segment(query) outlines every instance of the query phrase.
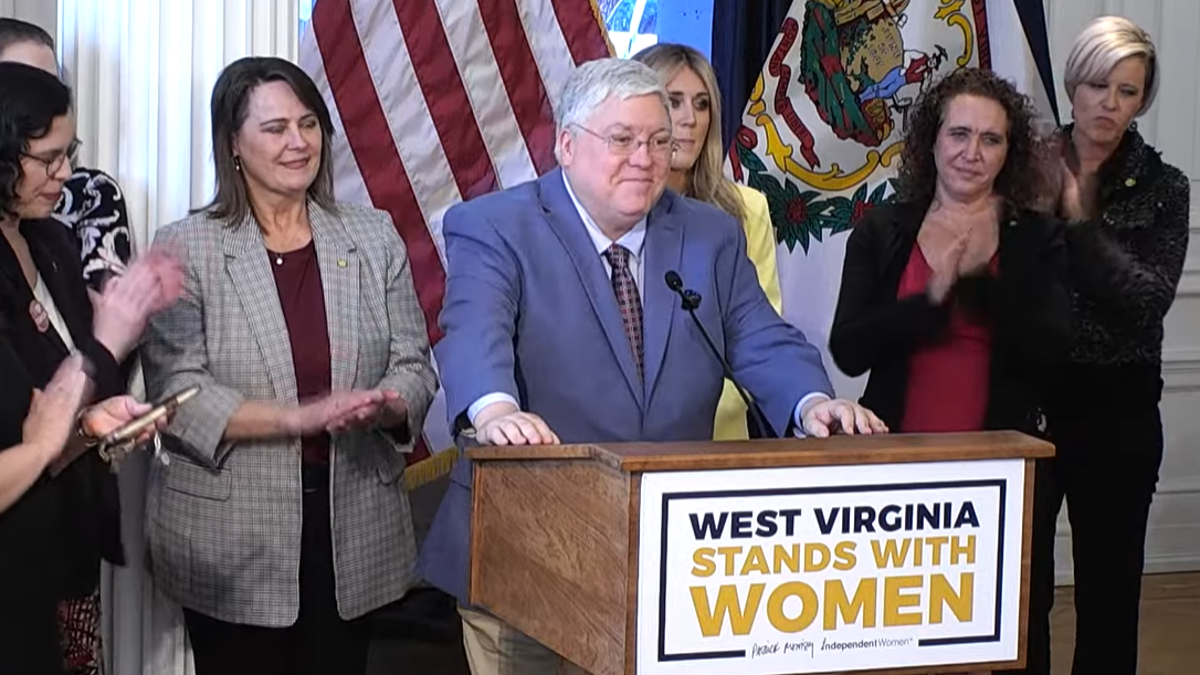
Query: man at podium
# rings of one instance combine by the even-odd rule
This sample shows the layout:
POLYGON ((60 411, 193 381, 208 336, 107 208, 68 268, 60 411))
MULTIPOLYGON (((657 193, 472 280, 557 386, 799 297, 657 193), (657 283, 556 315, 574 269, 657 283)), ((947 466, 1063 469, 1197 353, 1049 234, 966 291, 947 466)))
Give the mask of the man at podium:
MULTIPOLYGON (((773 310, 758 283, 740 224, 719 209, 664 190, 674 149, 668 97, 655 72, 641 63, 604 58, 580 66, 567 81, 556 109, 556 155, 561 166, 540 179, 452 207, 443 219, 449 272, 440 323, 445 334, 435 348, 453 432, 490 444, 709 440, 726 370, 753 398, 752 412, 769 435, 886 432, 877 416, 853 402, 835 399, 818 350, 773 310)), ((467 605, 471 467, 465 458, 453 469, 450 487, 421 553, 420 571, 431 583, 460 598, 466 650, 474 675, 557 673, 560 657, 494 616, 467 605)))

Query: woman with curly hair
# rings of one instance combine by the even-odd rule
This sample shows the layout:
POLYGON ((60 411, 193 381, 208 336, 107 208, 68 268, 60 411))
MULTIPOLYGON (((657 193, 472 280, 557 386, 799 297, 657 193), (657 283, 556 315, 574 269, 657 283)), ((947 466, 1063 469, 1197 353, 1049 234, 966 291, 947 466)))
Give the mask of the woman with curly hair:
MULTIPOLYGON (((11 357, 0 367, 0 448, 17 445, 23 438, 23 420, 36 401, 35 389, 45 389, 63 362, 75 351, 87 357, 97 400, 120 396, 126 391, 127 376, 120 365, 135 348, 150 317, 175 301, 182 290, 183 278, 178 264, 159 251, 150 251, 93 298, 88 296, 75 235, 49 217, 72 170, 72 161, 77 145, 69 90, 55 75, 22 63, 0 62, 0 349, 11 349, 11 357)), ((5 631, 21 618, 14 608, 72 607, 96 610, 102 559, 114 564, 124 564, 120 533, 121 522, 116 477, 96 453, 85 453, 53 476, 42 467, 25 465, 23 490, 13 490, 13 504, 0 515, 0 661, 0 672, 38 672, 9 665, 26 646, 5 631)), ((90 666, 97 642, 89 628, 83 665, 90 666)), ((81 622, 64 621, 61 626, 67 633, 81 622)))
MULTIPOLYGON (((658 43, 633 55, 631 59, 646 64, 657 72, 668 92, 674 139, 678 145, 672 155, 668 187, 678 193, 716 206, 740 221, 746 234, 748 255, 755 268, 759 283, 775 311, 782 314, 782 301, 776 261, 774 233, 765 196, 753 188, 735 183, 723 175, 724 147, 721 136, 721 100, 713 67, 698 50, 682 44, 658 43)), ((714 440, 740 440, 749 437, 747 408, 733 384, 727 380, 717 409, 714 427, 714 440)))
MULTIPOLYGON (((73 230, 78 240, 84 277, 90 289, 98 293, 109 279, 124 272, 130 261, 133 251, 127 207, 121 187, 113 177, 101 170, 75 165, 71 175, 64 183, 61 197, 51 216, 73 230)), ((15 62, 37 67, 62 79, 62 75, 55 52, 55 42, 52 36, 39 26, 14 18, 0 16, 0 62, 15 62)))
POLYGON ((848 240, 839 300, 830 337, 830 351, 838 366, 852 377, 871 371, 862 400, 894 431, 922 433, 1014 429, 1036 434, 1044 427, 1041 407, 1045 366, 1061 361, 1069 340, 1069 299, 1065 289, 1066 253, 1062 227, 1030 209, 1035 191, 1033 113, 1030 101, 1005 80, 987 70, 963 69, 948 75, 920 97, 911 114, 899 171, 898 200, 870 211, 855 228, 848 240))

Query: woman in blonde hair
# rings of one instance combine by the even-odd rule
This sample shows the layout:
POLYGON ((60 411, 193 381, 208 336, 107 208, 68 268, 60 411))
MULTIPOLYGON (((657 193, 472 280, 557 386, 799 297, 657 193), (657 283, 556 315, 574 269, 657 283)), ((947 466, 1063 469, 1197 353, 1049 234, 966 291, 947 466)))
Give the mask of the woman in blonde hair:
MULTIPOLYGON (((664 82, 670 101, 673 132, 677 147, 672 157, 668 188, 682 195, 715 205, 734 217, 743 225, 747 240, 747 253, 755 267, 760 285, 776 312, 782 312, 781 295, 777 273, 774 235, 766 199, 760 192, 729 180, 723 173, 724 148, 721 137, 721 100, 713 67, 699 51, 681 44, 658 43, 630 57, 653 68, 664 82)), ((716 414, 713 437, 717 440, 747 439, 747 408, 731 383, 727 381, 716 414)))
POLYGON ((1164 318, 1173 303, 1188 249, 1190 181, 1143 139, 1134 121, 1152 107, 1160 79, 1155 46, 1147 33, 1126 18, 1107 16, 1092 20, 1077 36, 1065 62, 1064 85, 1072 104, 1073 122, 1062 131, 1063 151, 1053 174, 1061 179, 1046 202, 1066 223, 1074 336, 1069 361, 1050 394, 1046 420, 1057 451, 1049 472, 1039 472, 1033 553, 1027 673, 1049 673, 1049 615, 1053 599, 1055 525, 1064 496, 1071 525, 1076 620, 1073 674, 1133 675, 1137 670, 1140 592, 1148 517, 1163 457, 1163 431, 1159 408, 1162 391, 1161 367, 1164 318))

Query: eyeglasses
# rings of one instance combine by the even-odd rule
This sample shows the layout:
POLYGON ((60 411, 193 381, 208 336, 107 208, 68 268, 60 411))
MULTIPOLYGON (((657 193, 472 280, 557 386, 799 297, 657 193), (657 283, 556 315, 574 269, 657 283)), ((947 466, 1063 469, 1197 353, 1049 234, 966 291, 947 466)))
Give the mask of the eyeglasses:
POLYGON ((26 153, 20 153, 24 156, 44 166, 47 178, 55 176, 68 161, 73 167, 76 163, 80 142, 78 139, 74 139, 65 151, 56 153, 48 157, 33 155, 26 153))
POLYGON ((659 157, 666 157, 677 149, 677 145, 670 135, 662 134, 643 140, 637 139, 627 132, 619 132, 612 134, 604 135, 578 124, 572 124, 576 127, 605 142, 611 153, 620 156, 632 156, 645 144, 650 154, 659 157))

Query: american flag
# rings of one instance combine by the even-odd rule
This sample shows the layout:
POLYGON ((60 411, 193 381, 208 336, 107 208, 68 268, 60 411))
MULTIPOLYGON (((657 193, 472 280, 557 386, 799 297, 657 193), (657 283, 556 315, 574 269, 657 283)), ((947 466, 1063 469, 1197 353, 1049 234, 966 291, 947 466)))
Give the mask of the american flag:
MULTIPOLYGON (((427 323, 431 345, 441 337, 438 322, 445 282, 441 218, 452 204, 533 179, 554 167, 554 127, 552 101, 577 64, 612 54, 595 0, 318 0, 300 47, 300 66, 312 76, 330 108, 336 133, 332 150, 336 198, 341 201, 370 204, 389 213, 407 247, 416 288, 427 323)), ((450 446, 443 397, 440 392, 426 423, 425 438, 410 458, 410 464, 450 446)))

